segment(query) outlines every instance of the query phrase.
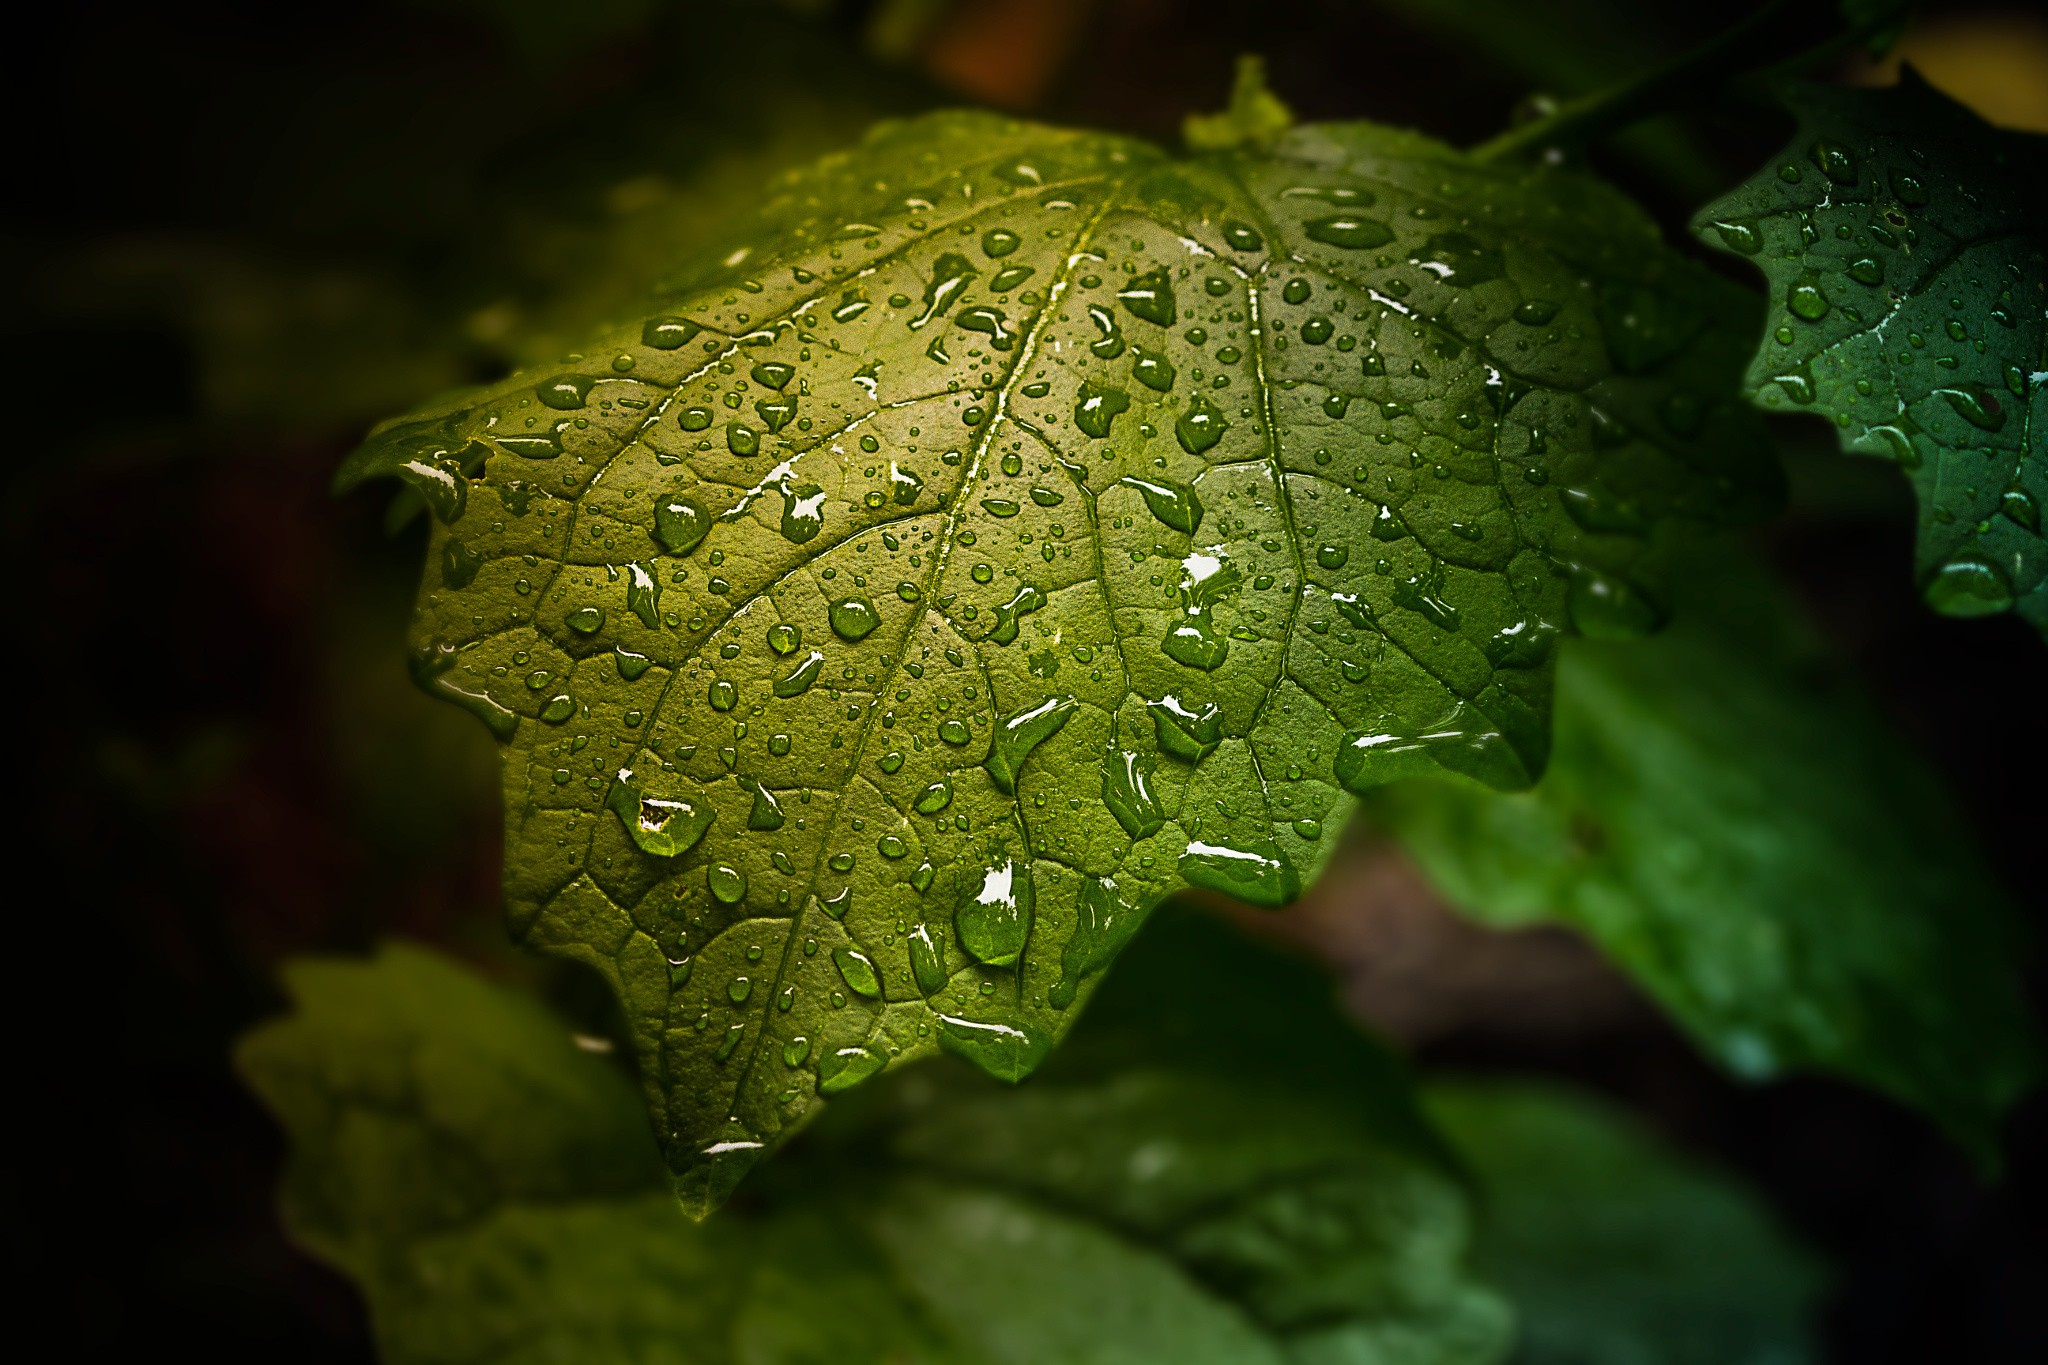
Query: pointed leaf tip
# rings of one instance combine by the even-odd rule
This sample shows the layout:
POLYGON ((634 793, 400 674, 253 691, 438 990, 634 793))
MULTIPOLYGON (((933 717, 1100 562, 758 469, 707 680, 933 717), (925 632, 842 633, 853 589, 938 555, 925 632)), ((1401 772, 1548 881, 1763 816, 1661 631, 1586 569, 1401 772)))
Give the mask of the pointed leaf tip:
POLYGON ((1183 126, 1184 140, 1191 151, 1224 151, 1244 146, 1263 147, 1293 126, 1294 116, 1288 105, 1267 88, 1263 58, 1252 53, 1239 56, 1229 106, 1220 114, 1186 116, 1183 126))

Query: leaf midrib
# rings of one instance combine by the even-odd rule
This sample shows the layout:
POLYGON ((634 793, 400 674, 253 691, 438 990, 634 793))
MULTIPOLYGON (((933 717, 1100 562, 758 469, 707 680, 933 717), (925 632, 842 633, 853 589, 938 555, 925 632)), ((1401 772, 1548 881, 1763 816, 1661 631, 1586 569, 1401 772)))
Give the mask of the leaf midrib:
MULTIPOLYGON (((1010 394, 1028 369, 1044 333, 1053 322, 1078 264, 1086 257, 1101 224, 1115 208, 1132 175, 1105 178, 1103 203, 1077 234, 1036 319, 1020 342, 1018 357, 1008 377, 996 386, 995 399, 971 458, 947 510, 940 551, 925 568, 919 602, 936 602, 933 589, 942 582, 954 547, 954 537, 969 506, 989 450, 1007 417, 1010 394)), ((862 759, 884 696, 908 657, 909 632, 896 660, 884 670, 852 750, 856 766, 862 759)), ((768 1036, 771 1004, 764 1001, 761 1027, 734 1082, 726 1121, 744 1123, 736 1112, 768 1036)), ((792 916, 769 995, 771 1000, 780 993, 798 943, 805 905, 800 905, 792 916)), ((818 873, 829 853, 829 839, 821 838, 806 887, 806 897, 816 893, 818 873)), ((1026 842, 1025 856, 1029 857, 1031 837, 1021 798, 1011 802, 1026 842)), ((986 665, 977 651, 974 658, 993 706, 994 696, 986 665)), ((1016 974, 1016 991, 1021 1002, 1023 983, 1021 971, 1016 974)), ((850 782, 867 781, 857 768, 850 773, 850 782)), ((913 634, 925 616, 921 611, 909 628, 913 634)), ((833 829, 838 827, 840 808, 834 808, 833 829)), ((875 788, 884 801, 894 807, 887 793, 875 788)))

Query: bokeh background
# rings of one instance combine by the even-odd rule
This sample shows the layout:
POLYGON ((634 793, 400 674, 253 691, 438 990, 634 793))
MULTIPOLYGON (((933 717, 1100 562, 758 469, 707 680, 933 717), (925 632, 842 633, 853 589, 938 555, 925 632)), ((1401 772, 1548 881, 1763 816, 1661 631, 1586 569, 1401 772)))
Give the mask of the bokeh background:
MULTIPOLYGON (((401 639, 421 560, 418 526, 389 535, 379 495, 329 498, 331 470, 371 423, 438 392, 550 356, 747 214, 770 173, 843 144, 872 119, 964 102, 1175 140, 1182 114, 1220 106, 1238 53, 1264 53, 1273 85, 1304 118, 1369 117, 1468 144, 1497 132, 1532 93, 1582 93, 1687 46, 1730 18, 1721 9, 1584 0, 756 0, 432 0, 255 9, 203 1, 177 6, 76 3, 11 32, 4 382, 16 417, 5 476, 18 746, 11 1114, 5 1221, 11 1286, 78 1354, 191 1344, 217 1359, 369 1360, 367 1328, 352 1290, 282 1241, 270 1204, 283 1143, 227 1068, 232 1037, 280 1006, 273 973, 281 958, 407 934, 536 983, 572 1013, 603 1014, 591 983, 509 954, 497 921, 498 799, 489 738, 406 682, 401 639)), ((1823 1080, 1742 1089, 1719 1075, 1582 944, 1562 932, 1492 933, 1457 920, 1394 850, 1364 835, 1306 904, 1258 925, 1330 961, 1359 1013, 1436 1063, 1568 1075, 1622 1099, 1674 1140, 1741 1171, 1841 1274, 1820 1331, 1831 1360, 2048 1360, 2048 1102, 2037 1096, 2011 1118, 2007 1179, 1989 1187, 1918 1117, 1823 1080)), ((2048 649, 2018 620, 1940 620, 1920 607, 1910 580, 1911 496, 1892 470, 1835 456, 1829 432, 1794 420, 1780 427, 1794 501, 1759 543, 1907 736, 1954 786, 2003 877, 2041 927, 2048 649)), ((1902 58, 1997 123, 2048 131, 2048 20, 2033 6, 1925 5, 1888 61, 1846 58, 1834 77, 1882 83, 1902 58)), ((1733 99, 1657 121, 1598 148, 1594 159, 1683 239, 1685 217, 1769 155, 1788 130, 1766 104, 1733 99)), ((1818 13, 1786 25, 1788 54, 1825 27, 1818 13)))

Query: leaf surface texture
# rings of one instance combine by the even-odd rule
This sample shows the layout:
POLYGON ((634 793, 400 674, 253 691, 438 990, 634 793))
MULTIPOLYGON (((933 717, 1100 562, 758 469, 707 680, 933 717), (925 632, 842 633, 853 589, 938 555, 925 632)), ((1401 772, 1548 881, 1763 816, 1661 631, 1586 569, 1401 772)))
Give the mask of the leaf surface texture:
POLYGON ((2048 552, 2041 521, 2048 504, 2048 263, 2041 186, 2048 170, 2044 138, 1993 129, 1906 70, 1898 87, 1877 91, 1792 86, 1784 94, 1800 125, 1790 146, 1734 192, 1701 212, 1694 229, 1708 242, 1751 259, 1766 275, 1773 308, 1744 385, 1765 410, 1812 412, 1835 423, 1844 449, 1894 460, 1911 480, 1919 501, 1917 572, 1932 606, 1965 617, 2012 610, 2048 632, 2048 552))
POLYGON ((680 1196, 703 1211, 819 1103, 897 1062, 946 1048, 1010 1080, 1036 1067, 1099 972, 1161 896, 1191 884, 1270 906, 1291 899, 1326 857, 1355 793, 1406 773, 1454 771, 1503 787, 1526 785, 1545 761, 1553 644, 1562 634, 1633 635, 1657 623, 1668 524, 1744 514, 1769 501, 1775 474, 1750 414, 1723 399, 1740 364, 1744 300, 1666 250, 1642 215, 1600 184, 1559 171, 1476 167, 1440 144, 1370 125, 1304 126, 1252 150, 1175 160, 1139 143, 962 114, 883 127, 859 149, 785 181, 717 274, 575 356, 379 430, 341 476, 403 478, 436 513, 415 631, 414 675, 491 726, 505 744, 508 902, 520 937, 601 968, 619 992, 680 1196))

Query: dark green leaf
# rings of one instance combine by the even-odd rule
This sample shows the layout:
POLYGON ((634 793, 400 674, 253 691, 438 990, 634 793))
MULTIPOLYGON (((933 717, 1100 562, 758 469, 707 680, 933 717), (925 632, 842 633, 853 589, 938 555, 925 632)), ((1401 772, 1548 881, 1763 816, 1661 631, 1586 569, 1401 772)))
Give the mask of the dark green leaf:
POLYGON ((1671 1152, 1610 1106, 1557 1089, 1523 1084, 1462 1082, 1432 1086, 1427 1107, 1487 1187, 1475 1257, 1490 1279, 1509 1291, 1519 1315, 1518 1365, 1794 1365, 1814 1358, 1808 1335, 1823 1278, 1814 1260, 1789 1240, 1764 1205, 1728 1176, 1671 1152))
POLYGON ((1533 793, 1503 796, 1443 783, 1407 783, 1372 798, 1373 819, 1395 833, 1452 900, 1490 924, 1560 921, 1585 932, 1668 1009, 1704 1049, 1738 1074, 1759 1078, 1802 1067, 1846 1076, 1927 1110, 1983 1159, 1995 1161, 1998 1115, 2037 1071, 2037 1056, 2013 966, 2020 959, 2010 909, 1942 788, 1819 648, 1760 573, 1733 556, 1700 556, 1672 629, 1629 650, 1589 641, 1568 646, 1560 669, 1553 764, 1533 793))
POLYGON ((1929 601, 1944 613, 1978 615, 2013 610, 2048 632, 2048 547, 2041 528, 2048 487, 2048 256, 2044 258, 2040 188, 2048 168, 2043 138, 1995 130, 1906 70, 1898 87, 1880 92, 1789 86, 1784 98, 1801 122, 1792 144, 1744 185, 1700 214, 1694 229, 1708 242, 1753 259, 1767 277, 1773 308, 1745 385, 1765 409, 1813 412, 1836 423, 1844 449, 1894 460, 1912 481, 1920 499, 1918 571, 1929 601))
POLYGON ((530 1001, 414 948, 389 947, 369 962, 301 962, 287 974, 298 1011, 246 1040, 240 1064, 294 1140, 284 1205, 293 1235, 351 1275, 368 1298, 381 1351, 388 1362, 580 1361, 785 1362, 826 1360, 1302 1362, 1396 1359, 1416 1365, 1482 1365, 1503 1353, 1507 1310, 1460 1272, 1468 1212, 1462 1188, 1431 1152, 1392 1062, 1349 1030, 1328 1004, 1329 985, 1212 927, 1151 938, 1070 1055, 1015 1092, 949 1062, 905 1072, 863 1093, 717 1220, 690 1223, 664 1188, 632 1091, 609 1060, 582 1051, 530 1001), (1308 1088, 1234 1065, 1239 1028, 1181 1007, 1185 985, 1234 978, 1234 1003, 1311 1042, 1324 1061, 1362 1061, 1362 1073, 1323 1070, 1308 1088))
POLYGON ((895 1061, 949 1048, 1015 1077, 1045 1054, 1125 928, 1186 883, 1270 905, 1289 899, 1324 860, 1354 792, 1406 773, 1449 770, 1520 786, 1543 764, 1553 640, 1572 629, 1608 637, 1651 626, 1666 522, 1755 507, 1775 476, 1749 413, 1725 399, 1739 359, 1742 300, 1664 249, 1641 214, 1599 184, 1556 170, 1479 167, 1439 144, 1366 124, 1296 128, 1271 149, 1176 161, 1137 143, 957 114, 882 129, 859 150, 788 181, 726 268, 588 351, 375 433, 340 480, 398 476, 438 513, 414 637, 418 676, 506 740, 507 898, 523 938, 602 969, 619 989, 682 1198, 705 1210, 816 1103, 895 1061), (774 1060, 796 1035, 813 1040, 812 1063, 785 1077, 774 1060))

